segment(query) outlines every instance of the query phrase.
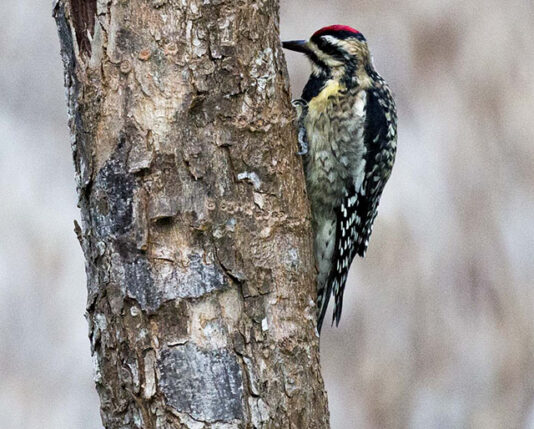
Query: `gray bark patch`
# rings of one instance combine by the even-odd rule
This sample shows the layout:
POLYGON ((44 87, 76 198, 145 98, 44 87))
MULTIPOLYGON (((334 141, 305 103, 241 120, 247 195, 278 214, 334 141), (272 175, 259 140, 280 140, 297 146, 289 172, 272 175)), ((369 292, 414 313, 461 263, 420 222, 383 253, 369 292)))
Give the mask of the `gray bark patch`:
POLYGON ((229 422, 243 417, 243 390, 241 369, 235 356, 226 350, 205 351, 192 344, 188 344, 175 348, 162 350, 158 366, 160 373, 159 387, 165 396, 168 403, 179 412, 186 413, 195 419, 208 422, 222 421, 229 422))
POLYGON ((189 269, 185 273, 177 272, 177 278, 179 282, 177 297, 184 298, 197 298, 213 291, 223 289, 227 284, 223 273, 219 266, 214 263, 208 265, 204 263, 201 254, 190 254, 188 258, 190 262, 189 269))
POLYGON ((216 263, 206 264, 200 254, 193 253, 188 256, 189 264, 188 268, 174 266, 170 269, 165 263, 158 266, 151 265, 143 256, 124 263, 128 296, 135 298, 143 310, 156 311, 164 302, 180 298, 198 298, 214 291, 224 289, 228 284, 223 272, 216 263))
POLYGON ((132 222, 132 203, 134 184, 133 178, 129 175, 124 173, 125 168, 123 160, 115 154, 113 158, 107 161, 99 172, 95 181, 95 189, 93 205, 96 209, 92 212, 94 219, 96 230, 100 237, 104 238, 111 234, 123 234, 129 229, 132 222))
POLYGON ((146 259, 142 258, 139 258, 131 262, 125 264, 125 277, 128 296, 133 297, 139 304, 143 310, 150 309, 155 309, 159 307, 160 301, 156 290, 154 290, 154 282, 150 270, 150 266, 146 259))
POLYGON ((54 15, 57 25, 58 33, 61 45, 61 54, 65 71, 65 86, 68 88, 71 84, 76 82, 70 79, 74 72, 76 61, 74 54, 74 48, 71 34, 67 20, 66 21, 64 6, 62 3, 58 3, 54 10, 54 15))
POLYGON ((92 166, 91 151, 87 148, 86 137, 84 132, 80 109, 77 108, 77 102, 79 91, 79 84, 77 80, 73 78, 76 66, 76 60, 73 37, 65 15, 65 8, 64 4, 58 2, 55 6, 54 13, 61 45, 61 55, 64 66, 64 83, 66 91, 67 103, 70 126, 75 137, 75 142, 72 147, 76 169, 76 174, 79 188, 83 189, 87 187, 91 179, 92 166))

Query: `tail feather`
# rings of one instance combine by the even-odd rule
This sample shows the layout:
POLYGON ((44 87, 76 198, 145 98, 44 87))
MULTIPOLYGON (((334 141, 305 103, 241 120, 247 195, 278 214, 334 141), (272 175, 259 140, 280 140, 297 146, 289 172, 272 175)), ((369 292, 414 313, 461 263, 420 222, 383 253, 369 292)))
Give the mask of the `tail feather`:
POLYGON ((333 287, 332 282, 328 280, 323 288, 318 290, 318 295, 317 302, 318 312, 317 329, 320 334, 322 326, 324 320, 332 292, 333 287))
POLYGON ((343 296, 347 278, 347 272, 341 276, 341 280, 335 283, 339 284, 340 287, 334 288, 334 307, 332 324, 335 323, 337 328, 339 323, 341 316, 343 304, 343 296))
POLYGON ((335 323, 336 327, 338 327, 341 316, 343 304, 343 296, 347 278, 347 273, 345 273, 340 276, 332 276, 326 283, 325 287, 318 292, 318 298, 317 302, 318 312, 318 316, 317 329, 320 334, 330 299, 333 294, 334 298, 334 308, 333 312, 332 325, 335 323))

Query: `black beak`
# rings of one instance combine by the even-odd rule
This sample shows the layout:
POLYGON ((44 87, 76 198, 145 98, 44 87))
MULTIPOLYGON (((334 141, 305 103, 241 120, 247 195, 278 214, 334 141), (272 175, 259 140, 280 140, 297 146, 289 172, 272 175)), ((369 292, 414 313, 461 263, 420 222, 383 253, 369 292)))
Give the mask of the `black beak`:
POLYGON ((283 48, 294 51, 298 52, 305 53, 305 54, 310 52, 310 50, 308 47, 308 42, 305 40, 296 40, 294 41, 286 41, 282 42, 283 48))

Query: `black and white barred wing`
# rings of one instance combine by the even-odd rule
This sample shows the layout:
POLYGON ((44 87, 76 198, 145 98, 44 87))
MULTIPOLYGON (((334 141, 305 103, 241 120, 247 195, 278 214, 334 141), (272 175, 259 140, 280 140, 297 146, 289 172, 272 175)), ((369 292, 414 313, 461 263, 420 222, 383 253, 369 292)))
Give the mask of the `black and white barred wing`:
POLYGON ((337 211, 336 249, 330 283, 335 302, 333 321, 338 324, 341 316, 344 290, 350 266, 356 254, 363 257, 367 249, 374 221, 377 215, 380 198, 385 185, 390 176, 395 157, 396 147, 396 113, 392 98, 387 87, 380 87, 369 91, 366 109, 365 135, 365 144, 366 148, 364 176, 361 181, 349 184, 345 192, 345 196, 341 205, 337 211))

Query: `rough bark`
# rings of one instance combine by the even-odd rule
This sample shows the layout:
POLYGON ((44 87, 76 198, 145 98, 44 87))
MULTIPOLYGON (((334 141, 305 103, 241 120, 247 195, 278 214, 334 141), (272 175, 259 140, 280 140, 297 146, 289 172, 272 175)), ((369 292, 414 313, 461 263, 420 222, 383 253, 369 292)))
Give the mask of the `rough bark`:
POLYGON ((170 0, 60 0, 53 6, 61 43, 81 219, 77 232, 85 255, 88 284, 88 320, 103 422, 106 428, 328 428, 327 402, 319 367, 318 338, 315 332, 314 273, 309 211, 293 125, 286 68, 278 36, 278 1, 170 0))

